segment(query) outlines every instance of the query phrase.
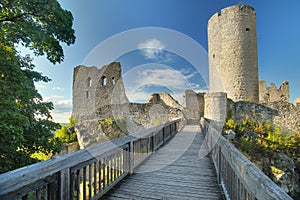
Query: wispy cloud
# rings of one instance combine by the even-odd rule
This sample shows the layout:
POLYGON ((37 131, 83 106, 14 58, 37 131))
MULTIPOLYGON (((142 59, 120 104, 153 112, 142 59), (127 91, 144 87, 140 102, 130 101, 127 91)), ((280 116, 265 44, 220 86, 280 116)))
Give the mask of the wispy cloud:
POLYGON ((172 59, 172 55, 166 51, 166 45, 161 41, 155 38, 153 38, 140 43, 139 43, 137 48, 141 50, 139 51, 144 55, 146 59, 148 59, 165 62, 170 62, 172 59))
POLYGON ((148 100, 153 90, 149 91, 144 90, 145 86, 149 87, 164 88, 165 91, 160 90, 156 92, 170 92, 172 96, 181 103, 182 103, 183 92, 188 89, 197 90, 201 90, 200 85, 190 82, 189 79, 193 78, 196 74, 196 73, 185 71, 179 71, 169 68, 158 68, 156 69, 146 69, 137 71, 133 79, 133 76, 125 77, 124 81, 126 88, 126 92, 129 99, 134 102, 144 102, 148 100))
POLYGON ((46 88, 46 86, 42 84, 36 83, 35 82, 35 87, 38 89, 42 89, 46 88))
POLYGON ((44 101, 51 101, 54 105, 54 110, 51 111, 52 115, 56 122, 68 122, 68 118, 71 116, 72 110, 72 100, 68 99, 67 100, 64 96, 54 95, 52 96, 50 96, 44 97, 44 101))
POLYGON ((52 90, 57 91, 64 91, 64 88, 58 87, 53 87, 52 90))

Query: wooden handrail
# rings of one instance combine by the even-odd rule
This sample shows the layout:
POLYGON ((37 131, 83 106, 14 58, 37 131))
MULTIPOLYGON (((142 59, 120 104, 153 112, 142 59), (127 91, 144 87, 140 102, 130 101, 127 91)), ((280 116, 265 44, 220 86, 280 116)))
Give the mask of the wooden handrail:
POLYGON ((264 200, 283 200, 281 199, 289 200, 293 199, 287 194, 267 176, 250 161, 227 140, 221 135, 222 128, 222 124, 215 122, 211 120, 205 120, 203 129, 206 135, 205 141, 207 142, 209 149, 212 149, 211 154, 217 174, 219 182, 222 186, 224 191, 227 198, 233 200, 253 199, 264 200))
POLYGON ((133 173, 133 170, 177 132, 184 125, 182 119, 178 119, 152 128, 150 128, 134 134, 118 138, 71 153, 60 156, 56 158, 31 165, 5 173, 0 175, 0 199, 40 199, 44 198, 49 199, 96 199, 102 196, 121 180, 129 174, 133 173))

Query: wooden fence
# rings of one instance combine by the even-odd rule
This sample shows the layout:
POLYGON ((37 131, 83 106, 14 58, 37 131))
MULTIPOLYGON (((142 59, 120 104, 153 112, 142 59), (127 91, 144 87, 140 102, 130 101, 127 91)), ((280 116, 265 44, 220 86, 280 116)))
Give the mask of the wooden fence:
POLYGON ((136 134, 119 138, 65 155, 12 171, 0 175, 0 200, 15 199, 29 200, 34 199, 50 199, 48 200, 57 199, 65 200, 74 199, 98 199, 129 174, 133 173, 134 169, 140 164, 156 150, 164 144, 182 127, 184 122, 178 119, 156 127, 144 130, 136 134))
POLYGON ((222 184, 223 189, 227 198, 233 200, 252 200, 256 199, 261 200, 292 200, 292 198, 288 195, 268 177, 250 161, 227 140, 221 135, 222 129, 222 124, 209 120, 205 120, 204 131, 206 134, 205 142, 208 144, 209 149, 212 149, 211 154, 215 167, 218 178, 219 183, 222 184))

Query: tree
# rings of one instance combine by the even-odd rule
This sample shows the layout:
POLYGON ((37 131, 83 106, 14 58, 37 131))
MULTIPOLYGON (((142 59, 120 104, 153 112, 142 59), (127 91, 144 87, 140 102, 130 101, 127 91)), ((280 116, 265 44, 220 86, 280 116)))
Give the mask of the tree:
POLYGON ((67 125, 63 125, 62 124, 61 129, 56 130, 55 133, 55 137, 59 138, 63 143, 69 143, 76 142, 77 140, 77 136, 75 132, 71 133, 68 133, 68 129, 75 126, 75 117, 73 116, 72 115, 69 119, 69 124, 67 125))
POLYGON ((29 156, 36 152, 42 152, 47 154, 58 152, 61 147, 61 143, 59 139, 55 138, 53 133, 60 125, 53 122, 50 111, 54 108, 52 102, 44 102, 42 97, 36 89, 34 83, 40 81, 47 82, 51 79, 34 70, 34 66, 31 58, 27 55, 22 57, 16 49, 17 45, 22 45, 32 50, 37 56, 46 55, 49 61, 55 64, 63 61, 64 56, 61 43, 65 43, 69 45, 75 42, 74 30, 72 29, 73 17, 71 13, 61 8, 60 4, 55 0, 1 0, 0 5, 0 108, 0 173, 37 162, 29 156))

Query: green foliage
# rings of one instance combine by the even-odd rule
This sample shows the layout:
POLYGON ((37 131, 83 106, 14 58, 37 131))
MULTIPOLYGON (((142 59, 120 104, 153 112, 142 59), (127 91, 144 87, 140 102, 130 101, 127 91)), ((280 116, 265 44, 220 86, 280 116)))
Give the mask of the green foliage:
MULTIPOLYGON (((237 148, 246 155, 249 159, 255 163, 258 160, 263 157, 268 157, 272 156, 273 152, 284 153, 295 161, 296 166, 298 171, 300 170, 300 150, 299 146, 300 142, 300 135, 298 131, 293 132, 289 132, 282 130, 279 126, 275 127, 268 121, 263 124, 262 123, 258 123, 253 120, 249 119, 243 119, 240 124, 236 124, 233 119, 228 119, 224 127, 225 131, 231 129, 235 130, 236 134, 241 136, 236 138, 234 143, 237 148), (251 140, 243 136, 245 133, 250 131, 257 133, 258 139, 256 140, 251 140)), ((271 169, 274 171, 274 168, 271 169)))
POLYGON ((126 119, 125 117, 121 118, 114 118, 110 117, 100 121, 100 125, 105 129, 107 129, 109 127, 119 128, 123 131, 127 132, 126 123, 126 119))
POLYGON ((158 126, 161 125, 161 119, 159 118, 154 122, 154 126, 158 126))
POLYGON ((75 38, 72 23, 73 19, 71 13, 62 9, 56 0, 26 0, 22 1, 12 0, 1 0, 0 5, 0 108, 0 173, 4 172, 37 162, 37 158, 32 158, 31 155, 38 152, 48 155, 59 151, 62 145, 60 140, 54 137, 53 133, 60 125, 53 122, 50 111, 54 108, 52 102, 44 102, 42 97, 35 88, 35 82, 47 82, 51 79, 34 70, 34 66, 32 60, 29 56, 22 56, 16 50, 16 45, 22 45, 29 48, 34 51, 36 55, 42 55, 46 54, 49 61, 53 63, 61 62, 64 56, 60 42, 66 43, 68 45, 74 43, 75 38))
POLYGON ((34 51, 35 55, 42 55, 46 54, 48 60, 54 63, 63 61, 64 57, 63 50, 59 42, 63 42, 69 45, 75 43, 75 32, 72 28, 73 22, 73 17, 70 11, 62 9, 59 3, 55 0, 1 0, 0 7, 0 31, 1 37, 12 44, 20 44, 34 51))
POLYGON ((100 125, 103 131, 108 138, 109 139, 117 138, 122 136, 127 135, 128 131, 127 132, 126 119, 125 117, 121 118, 114 118, 110 117, 105 119, 104 119, 100 121, 100 125))
POLYGON ((56 130, 55 133, 55 137, 60 139, 63 143, 72 143, 77 141, 77 136, 75 132, 71 134, 68 133, 68 130, 69 128, 74 126, 75 124, 75 117, 73 116, 72 115, 69 119, 69 123, 66 127, 66 125, 62 125, 61 128, 61 129, 56 130))

